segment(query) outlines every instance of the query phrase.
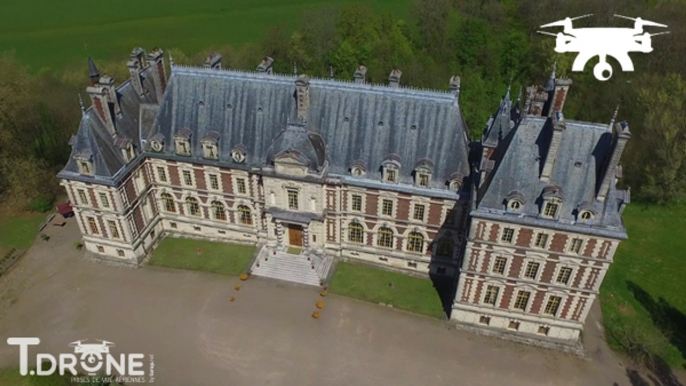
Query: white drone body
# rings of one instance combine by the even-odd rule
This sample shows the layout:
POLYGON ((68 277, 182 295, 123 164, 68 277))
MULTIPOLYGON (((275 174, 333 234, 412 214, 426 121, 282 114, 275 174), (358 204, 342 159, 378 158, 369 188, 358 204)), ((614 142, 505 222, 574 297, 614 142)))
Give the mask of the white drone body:
POLYGON ((539 33, 557 37, 555 51, 559 53, 574 52, 579 53, 572 66, 572 72, 582 72, 587 62, 595 56, 599 56, 600 62, 594 66, 594 76, 599 80, 604 81, 609 79, 613 72, 612 67, 607 61, 607 56, 612 56, 619 62, 623 71, 630 72, 634 71, 633 62, 627 53, 636 52, 648 53, 652 51, 651 37, 669 33, 665 32, 652 34, 643 31, 643 26, 649 26, 666 28, 668 26, 639 18, 634 18, 618 15, 614 16, 635 21, 634 28, 573 28, 572 21, 590 16, 590 14, 573 18, 566 18, 562 20, 540 26, 540 28, 545 28, 563 26, 563 31, 556 34, 538 30, 539 33))

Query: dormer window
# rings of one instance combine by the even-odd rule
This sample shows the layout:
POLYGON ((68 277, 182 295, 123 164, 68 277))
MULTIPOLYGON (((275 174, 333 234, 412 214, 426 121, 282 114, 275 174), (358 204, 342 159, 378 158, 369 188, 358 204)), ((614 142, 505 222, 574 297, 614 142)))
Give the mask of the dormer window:
POLYGON ((202 140, 203 154, 204 158, 209 159, 218 159, 218 143, 220 136, 216 131, 209 131, 202 140))
POLYGON ((244 163, 246 158, 247 152, 247 148, 245 145, 239 144, 232 149, 231 154, 232 160, 237 163, 244 163))
POLYGON ((450 179, 447 184, 449 189, 456 192, 459 191, 462 186, 463 181, 465 176, 461 173, 457 172, 451 174, 450 179))
POLYGON ((596 214, 595 206, 590 202, 587 201, 580 204, 577 211, 577 221, 582 222, 587 222, 592 221, 596 214))
POLYGON ((507 213, 519 213, 523 208, 526 203, 526 199, 523 193, 519 190, 512 190, 507 196, 505 200, 506 208, 507 213))
POLYGON ((389 154, 385 159, 382 164, 383 173, 382 178, 383 182, 396 183, 399 181, 400 163, 400 159, 399 155, 395 154, 389 154))
POLYGON ((135 157, 135 153, 133 145, 131 140, 127 138, 122 138, 120 137, 115 139, 114 145, 120 149, 123 157, 127 162, 131 161, 135 157))
POLYGON ((189 156, 191 155, 190 146, 190 139, 192 134, 191 130, 187 128, 183 128, 176 134, 174 138, 175 140, 176 154, 180 155, 189 156))
POLYGON ((83 150, 79 152, 74 156, 76 160, 80 175, 93 176, 94 172, 92 160, 92 152, 89 150, 83 150))
POLYGON ((133 146, 130 142, 124 151, 125 153, 125 158, 129 161, 133 159, 135 156, 135 154, 133 146))
POLYGON ((559 216, 564 197, 561 186, 555 185, 549 185, 544 188, 542 196, 543 200, 541 214, 542 218, 557 219, 559 216))
POLYGON ((361 160, 356 160, 350 167, 350 171, 352 176, 357 177, 363 177, 366 173, 366 164, 361 160))
POLYGON ((417 164, 415 168, 415 186, 421 187, 428 188, 431 182, 434 168, 433 162, 427 159, 421 159, 417 164))

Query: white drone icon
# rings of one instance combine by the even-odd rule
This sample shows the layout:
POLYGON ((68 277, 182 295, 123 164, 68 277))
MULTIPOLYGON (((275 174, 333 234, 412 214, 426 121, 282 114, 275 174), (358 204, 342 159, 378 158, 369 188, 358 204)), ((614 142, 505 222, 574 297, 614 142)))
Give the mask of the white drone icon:
POLYGON ((67 346, 74 347, 74 354, 81 354, 81 360, 93 364, 96 360, 103 360, 102 354, 109 354, 109 347, 113 347, 115 343, 102 340, 97 340, 101 342, 100 344, 85 344, 81 342, 84 342, 80 340, 71 343, 67 346))
POLYGON ((614 57, 620 64, 623 71, 631 73, 634 69, 632 61, 628 54, 630 52, 638 52, 647 53, 652 52, 651 36, 666 34, 670 32, 664 32, 652 34, 643 31, 643 26, 649 26, 666 28, 668 26, 639 18, 633 18, 615 14, 614 16, 635 21, 634 28, 586 28, 574 29, 571 21, 591 16, 592 14, 572 18, 568 17, 562 20, 540 26, 542 28, 562 26, 564 31, 556 34, 538 30, 538 33, 557 37, 555 51, 559 53, 578 52, 579 54, 573 63, 572 72, 582 72, 586 63, 595 56, 599 56, 600 62, 594 66, 593 74, 598 80, 607 81, 612 75, 612 67, 607 61, 607 55, 614 57))

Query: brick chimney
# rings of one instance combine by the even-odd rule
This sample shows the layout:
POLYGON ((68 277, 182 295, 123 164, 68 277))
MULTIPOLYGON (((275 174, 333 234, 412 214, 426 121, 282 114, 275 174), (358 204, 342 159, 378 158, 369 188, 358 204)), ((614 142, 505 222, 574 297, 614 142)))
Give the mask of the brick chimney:
POLYGON ((354 74, 355 83, 364 84, 367 71, 367 69, 364 65, 360 65, 356 70, 354 74))
POLYGON ((402 73, 402 71, 398 69, 395 69, 390 73, 389 78, 389 87, 394 88, 398 88, 400 85, 400 80, 402 73))
POLYGON ((563 116, 561 112, 557 112, 555 116, 552 119, 553 128, 552 131, 552 135, 541 174, 540 179, 541 181, 548 182, 553 171, 554 166, 559 149, 562 135, 566 128, 563 116))
POLYGON ((611 152, 608 157, 603 169, 603 177, 598 190, 597 199, 601 201, 605 200, 612 184, 616 183, 616 174, 621 156, 626 145, 631 136, 628 123, 623 121, 614 125, 614 137, 611 152))
POLYGON ((130 73, 130 77, 132 85, 139 96, 143 96, 145 92, 142 85, 141 73, 146 67, 147 69, 147 64, 144 59, 145 55, 145 51, 139 47, 135 47, 130 54, 130 58, 127 63, 127 67, 130 73))
POLYGON ((272 74, 272 66, 274 61, 271 57, 267 56, 265 56, 260 63, 256 68, 256 72, 271 74, 272 74))
POLYGON ((299 122, 303 122, 307 119, 309 103, 309 87, 310 77, 304 74, 299 76, 295 82, 296 89, 297 107, 297 118, 299 122))
POLYGON ((222 57, 220 54, 216 53, 211 53, 206 59, 204 63, 204 68, 209 69, 217 70, 221 70, 221 65, 222 57))
POLYGON ((113 109, 115 115, 120 117, 122 113, 118 95, 117 94, 115 84, 115 80, 111 77, 105 75, 100 78, 99 83, 105 90, 108 98, 108 102, 113 109))
POLYGON ((456 75, 455 75, 450 78, 449 87, 450 90, 453 95, 455 95, 455 96, 456 101, 459 97, 461 81, 460 77, 456 75))
POLYGON ((147 62, 151 69, 150 69, 155 89, 157 103, 161 103, 163 95, 166 89, 167 83, 166 70, 164 64, 164 51, 159 48, 154 48, 151 52, 146 55, 147 62))
POLYGON ((97 116, 111 135, 116 135, 116 130, 113 115, 110 105, 108 89, 100 83, 101 78, 99 72, 91 57, 88 58, 89 68, 89 76, 91 80, 91 85, 86 90, 91 99, 93 108, 97 116))
POLYGON ((558 112, 562 112, 565 101, 570 87, 573 83, 571 79, 565 77, 563 78, 555 79, 554 93, 551 106, 551 110, 549 116, 554 116, 558 112))

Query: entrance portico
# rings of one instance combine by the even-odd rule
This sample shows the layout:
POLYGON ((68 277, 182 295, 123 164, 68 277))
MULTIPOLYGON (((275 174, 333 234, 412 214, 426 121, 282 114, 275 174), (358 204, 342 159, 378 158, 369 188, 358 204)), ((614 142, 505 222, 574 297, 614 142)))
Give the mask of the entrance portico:
POLYGON ((285 211, 271 207, 266 209, 268 220, 273 220, 275 234, 277 247, 281 249, 287 246, 302 248, 307 251, 312 246, 310 230, 313 221, 322 223, 323 217, 316 214, 304 212, 285 211))

